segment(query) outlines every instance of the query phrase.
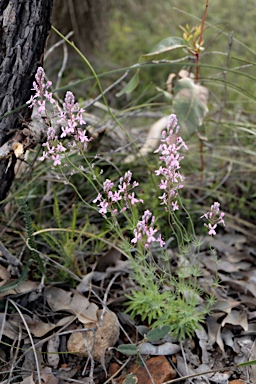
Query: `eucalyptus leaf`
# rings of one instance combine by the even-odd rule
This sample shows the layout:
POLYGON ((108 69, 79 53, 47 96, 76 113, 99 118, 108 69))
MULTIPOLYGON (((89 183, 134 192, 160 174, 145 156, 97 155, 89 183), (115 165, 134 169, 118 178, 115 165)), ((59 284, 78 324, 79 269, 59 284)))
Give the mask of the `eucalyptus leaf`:
POLYGON ((130 356, 137 355, 138 351, 138 349, 135 345, 131 344, 123 344, 119 346, 118 346, 117 350, 122 353, 128 356, 130 356))
POLYGON ((130 80, 121 91, 116 94, 117 97, 119 97, 124 94, 129 94, 133 92, 135 90, 139 83, 139 71, 138 69, 130 80))
POLYGON ((151 342, 158 341, 168 334, 170 330, 171 327, 167 325, 160 327, 158 327, 152 330, 147 333, 147 339, 151 342))
POLYGON ((208 98, 208 89, 200 85, 194 83, 194 80, 190 78, 184 78, 177 81, 174 91, 175 95, 173 100, 173 104, 174 110, 177 116, 181 130, 180 132, 183 139, 186 140, 188 139, 202 126, 204 117, 208 112, 207 104, 208 98))
POLYGON ((156 56, 169 51, 186 47, 186 44, 183 38, 175 37, 169 37, 162 40, 156 45, 153 48, 148 54, 144 54, 140 56, 140 59, 144 59, 151 60, 155 58, 156 56))
POLYGON ((156 90, 161 93, 162 93, 165 98, 168 102, 172 102, 173 97, 172 94, 158 87, 156 87, 156 90))

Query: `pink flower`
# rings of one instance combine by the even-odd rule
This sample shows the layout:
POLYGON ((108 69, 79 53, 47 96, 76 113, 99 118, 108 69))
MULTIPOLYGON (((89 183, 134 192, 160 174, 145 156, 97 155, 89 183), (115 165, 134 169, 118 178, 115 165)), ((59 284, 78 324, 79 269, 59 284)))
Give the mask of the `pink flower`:
POLYGON ((59 154, 55 154, 57 155, 52 155, 52 159, 54 162, 53 166, 54 164, 54 166, 61 165, 60 156, 59 154))
POLYGON ((141 233, 136 230, 138 229, 134 229, 134 233, 135 237, 131 240, 131 244, 132 243, 136 244, 138 240, 140 240, 142 238, 142 234, 141 233))
POLYGON ((45 100, 41 101, 39 99, 38 104, 39 106, 38 111, 41 115, 45 110, 45 100))
POLYGON ((212 236, 216 235, 216 233, 215 229, 217 226, 217 224, 215 224, 212 226, 209 222, 208 227, 210 229, 208 233, 210 235, 214 235, 212 236))
POLYGON ((172 205, 173 211, 178 210, 179 210, 179 207, 177 201, 173 202, 172 201, 172 205))
POLYGON ((163 247, 165 244, 164 240, 162 238, 160 234, 157 239, 157 240, 159 243, 160 247, 163 247))
POLYGON ((91 202, 95 203, 102 200, 102 196, 99 192, 98 196, 91 202))
POLYGON ((114 187, 114 183, 110 180, 108 179, 107 178, 103 184, 103 189, 106 193, 107 192, 114 187))
POLYGON ((167 189, 167 184, 168 180, 161 180, 161 184, 160 182, 159 187, 161 189, 167 189))
POLYGON ((109 204, 105 201, 101 201, 99 204, 100 209, 99 212, 103 215, 105 215, 107 213, 107 209, 109 204))
POLYGON ((143 201, 144 200, 135 198, 135 194, 133 191, 132 194, 129 194, 128 197, 130 200, 131 205, 134 205, 135 203, 142 202, 143 204, 143 201))

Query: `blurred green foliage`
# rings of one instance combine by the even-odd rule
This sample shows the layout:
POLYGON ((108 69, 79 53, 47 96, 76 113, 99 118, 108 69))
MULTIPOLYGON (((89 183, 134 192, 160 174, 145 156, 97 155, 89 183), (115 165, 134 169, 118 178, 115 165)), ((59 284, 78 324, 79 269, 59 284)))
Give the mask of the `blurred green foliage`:
MULTIPOLYGON (((110 61, 113 66, 124 67, 129 66, 137 62, 140 55, 149 52, 153 46, 163 39, 170 36, 177 36, 182 37, 182 32, 178 25, 184 26, 189 23, 190 27, 200 24, 205 6, 205 1, 195 2, 180 1, 176 0, 170 1, 160 0, 156 2, 151 0, 143 1, 114 2, 109 22, 108 38, 105 45, 104 55, 107 65, 110 61)), ((227 0, 224 5, 220 0, 209 1, 204 35, 205 51, 200 60, 201 64, 221 67, 218 69, 201 67, 200 74, 202 81, 212 86, 218 97, 220 82, 225 78, 227 82, 234 83, 253 95, 255 91, 255 83, 243 77, 242 72, 253 75, 255 71, 253 66, 248 68, 247 61, 254 62, 256 52, 254 40, 254 30, 256 11, 254 0, 238 0, 235 5, 232 0, 227 0), (221 68, 227 67, 240 69, 241 74, 224 73, 221 68)), ((166 67, 154 67, 143 71, 141 86, 153 83, 163 87, 171 68, 166 67)), ((241 97, 241 93, 233 92, 227 101, 231 104, 235 101, 239 103, 239 107, 248 108, 246 97, 241 97)), ((169 58, 174 59, 178 58, 180 54, 172 52, 169 58)), ((170 71, 176 71, 172 67, 170 71)))

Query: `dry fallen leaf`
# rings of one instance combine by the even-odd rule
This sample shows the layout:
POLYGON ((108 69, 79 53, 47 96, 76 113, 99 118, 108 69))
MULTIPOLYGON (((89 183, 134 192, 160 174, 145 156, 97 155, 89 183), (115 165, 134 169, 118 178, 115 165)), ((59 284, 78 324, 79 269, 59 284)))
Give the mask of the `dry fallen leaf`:
POLYGON ((201 348, 202 354, 202 362, 205 364, 209 363, 209 355, 207 350, 208 344, 208 336, 205 330, 201 325, 200 328, 196 329, 195 332, 199 340, 199 344, 201 348))
POLYGON ((121 252, 115 248, 111 247, 105 254, 99 257, 96 264, 95 271, 101 272, 105 272, 108 267, 111 266, 115 266, 118 260, 120 260, 121 256, 121 252))
POLYGON ((183 358, 178 354, 176 355, 177 361, 177 368, 178 372, 182 375, 181 376, 193 375, 196 374, 196 371, 190 368, 185 362, 183 358))
POLYGON ((224 345, 221 334, 221 323, 220 325, 217 321, 221 316, 221 314, 216 314, 218 315, 213 314, 213 315, 207 317, 206 322, 207 327, 208 329, 209 345, 214 345, 215 341, 224 355, 225 352, 224 345))
POLYGON ((47 384, 58 384, 59 382, 59 378, 56 377, 52 372, 52 368, 50 367, 44 367, 41 372, 41 377, 42 383, 47 384))
POLYGON ((81 323, 86 324, 94 322, 97 323, 97 315, 98 307, 95 303, 90 303, 88 299, 76 291, 68 292, 62 289, 53 287, 47 287, 45 291, 46 297, 48 304, 53 311, 66 311, 75 314, 81 323))
POLYGON ((13 340, 17 339, 18 336, 22 338, 21 339, 25 338, 25 335, 21 335, 20 329, 18 325, 19 324, 14 324, 8 320, 6 318, 6 314, 2 313, 0 313, 0 321, 1 327, 3 327, 2 331, 3 335, 4 335, 13 340))
POLYGON ((54 334, 51 338, 47 343, 47 361, 50 366, 56 369, 58 366, 60 358, 58 352, 59 347, 60 343, 60 339, 58 335, 59 334, 54 334))
POLYGON ((254 272, 252 273, 255 274, 255 271, 247 271, 245 272, 241 272, 239 275, 239 279, 235 277, 235 273, 233 276, 228 276, 221 273, 218 274, 218 276, 222 282, 223 283, 224 283, 238 292, 241 292, 247 294, 248 292, 252 294, 254 297, 256 296, 255 283, 252 278, 248 279, 250 272, 254 272))
POLYGON ((239 353, 241 351, 239 350, 241 349, 237 348, 237 344, 234 341, 234 334, 230 329, 226 328, 225 327, 222 331, 222 334, 223 340, 227 346, 231 347, 235 353, 239 353))
POLYGON ((7 284, 6 283, 10 277, 10 275, 6 268, 4 268, 4 267, 0 265, 0 286, 5 285, 3 284, 7 284))
POLYGON ((35 384, 34 380, 33 379, 33 374, 27 377, 23 380, 21 380, 23 381, 19 383, 22 384, 35 384))
MULTIPOLYGON (((25 281, 19 285, 14 289, 11 289, 4 292, 0 293, 0 298, 5 297, 10 295, 14 295, 24 293, 26 293, 37 289, 39 284, 38 282, 29 281, 25 281)), ((15 280, 11 280, 13 281, 9 281, 6 283, 12 282, 15 280)))
MULTIPOLYGON (((35 355, 33 349, 31 348, 31 344, 29 339, 26 339, 22 347, 22 351, 24 354, 24 359, 22 363, 21 370, 21 374, 23 378, 26 378, 27 374, 31 372, 31 371, 35 373, 34 374, 35 382, 37 382, 36 378, 37 366, 35 355)), ((42 349, 42 345, 36 347, 36 351, 37 359, 39 366, 40 370, 43 365, 44 365, 43 360, 42 349)))
POLYGON ((234 325, 240 325, 246 332, 248 329, 248 325, 247 314, 244 310, 243 312, 236 310, 232 310, 223 320, 221 324, 222 328, 227 323, 234 325))
POLYGON ((151 355, 159 355, 157 356, 164 355, 171 355, 175 354, 180 351, 180 346, 176 344, 170 343, 172 342, 167 342, 161 345, 156 346, 148 342, 144 342, 139 348, 140 354, 151 355))
POLYGON ((211 381, 217 384, 227 384, 228 381, 227 381, 230 377, 232 373, 232 372, 228 371, 230 372, 223 372, 225 373, 219 372, 215 373, 212 377, 211 375, 211 381))
POLYGON ((221 312, 230 313, 232 308, 239 306, 241 303, 242 302, 230 299, 225 299, 227 300, 220 300, 216 301, 214 305, 211 308, 211 312, 214 311, 221 312))
MULTIPOLYGON (((49 322, 45 322, 41 320, 38 316, 34 314, 33 318, 26 314, 22 314, 25 319, 27 324, 28 324, 30 332, 36 337, 42 337, 55 328, 58 327, 65 325, 69 322, 70 322, 76 318, 74 315, 70 316, 65 316, 56 323, 54 324, 49 322)), ((24 330, 26 328, 25 327, 21 318, 19 314, 12 314, 9 318, 7 324, 8 324, 13 327, 13 330, 17 329, 18 330, 21 326, 24 330)))

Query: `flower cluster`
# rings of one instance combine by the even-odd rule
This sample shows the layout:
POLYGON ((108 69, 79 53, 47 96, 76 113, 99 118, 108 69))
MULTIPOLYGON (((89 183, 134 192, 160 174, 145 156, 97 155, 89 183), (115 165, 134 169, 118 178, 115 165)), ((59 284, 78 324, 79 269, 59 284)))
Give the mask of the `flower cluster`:
POLYGON ((114 190, 114 183, 107 178, 103 184, 103 190, 106 196, 105 198, 99 193, 97 197, 93 200, 93 204, 98 202, 98 207, 100 207, 99 211, 104 217, 108 211, 113 217, 129 208, 136 203, 142 202, 143 204, 143 199, 137 199, 134 192, 131 192, 131 190, 139 185, 138 181, 131 182, 132 176, 132 172, 127 171, 124 176, 119 179, 119 183, 117 189, 118 190, 114 190), (124 203, 124 207, 120 209, 115 208, 119 205, 115 204, 121 201, 125 202, 124 203))
MULTIPOLYGON (((79 107, 78 103, 75 103, 74 95, 69 91, 66 93, 64 102, 62 108, 52 96, 52 93, 48 91, 52 84, 50 81, 45 82, 45 74, 43 68, 39 67, 36 74, 32 90, 36 92, 27 103, 31 107, 37 106, 39 116, 44 117, 48 123, 47 136, 47 141, 43 145, 45 148, 43 155, 40 159, 42 161, 47 158, 51 158, 53 162, 53 166, 61 165, 61 154, 67 150, 63 145, 56 133, 56 127, 51 126, 51 119, 55 114, 57 117, 56 124, 61 126, 61 133, 60 138, 72 137, 75 141, 83 144, 83 148, 86 149, 87 145, 90 140, 86 134, 86 130, 82 130, 81 126, 86 124, 82 116, 84 110, 79 107), (53 112, 50 118, 49 113, 46 109, 46 104, 47 100, 52 106, 53 112)), ((74 146, 69 141, 68 146, 70 148, 74 146)))
POLYGON ((26 104, 28 104, 30 108, 35 107, 33 106, 38 106, 38 111, 39 115, 43 115, 46 111, 46 101, 48 101, 52 104, 56 104, 56 102, 54 98, 53 100, 52 93, 47 90, 51 87, 52 83, 51 81, 45 81, 45 75, 44 71, 42 67, 39 67, 35 76, 35 81, 33 82, 33 86, 32 90, 36 92, 32 95, 30 99, 26 104))
POLYGON ((224 212, 220 212, 220 204, 217 202, 216 202, 211 206, 211 210, 205 214, 200 217, 201 218, 206 218, 208 221, 208 223, 203 225, 209 229, 208 234, 213 236, 216 235, 216 231, 215 230, 218 224, 221 224, 225 226, 225 223, 223 218, 225 214, 224 212))
POLYGON ((159 147, 155 152, 156 153, 160 152, 161 156, 158 157, 163 163, 164 161, 164 166, 160 166, 160 168, 155 171, 156 175, 162 177, 159 188, 164 191, 163 195, 158 198, 162 200, 161 204, 166 206, 165 208, 167 211, 171 207, 173 211, 178 210, 179 208, 177 200, 178 194, 178 190, 183 188, 184 176, 179 172, 180 166, 180 161, 185 157, 180 155, 179 151, 183 148, 188 149, 185 143, 182 139, 178 134, 180 127, 179 127, 177 118, 175 114, 171 114, 168 121, 167 130, 162 132, 162 138, 161 143, 159 147))
POLYGON ((155 219, 155 218, 149 210, 145 210, 143 216, 142 215, 142 220, 137 223, 137 228, 134 229, 134 233, 135 237, 130 241, 135 244, 136 244, 138 240, 144 240, 145 246, 147 248, 151 242, 159 242, 160 247, 163 247, 165 243, 160 234, 157 238, 154 236, 158 229, 154 229, 153 226, 155 219))

